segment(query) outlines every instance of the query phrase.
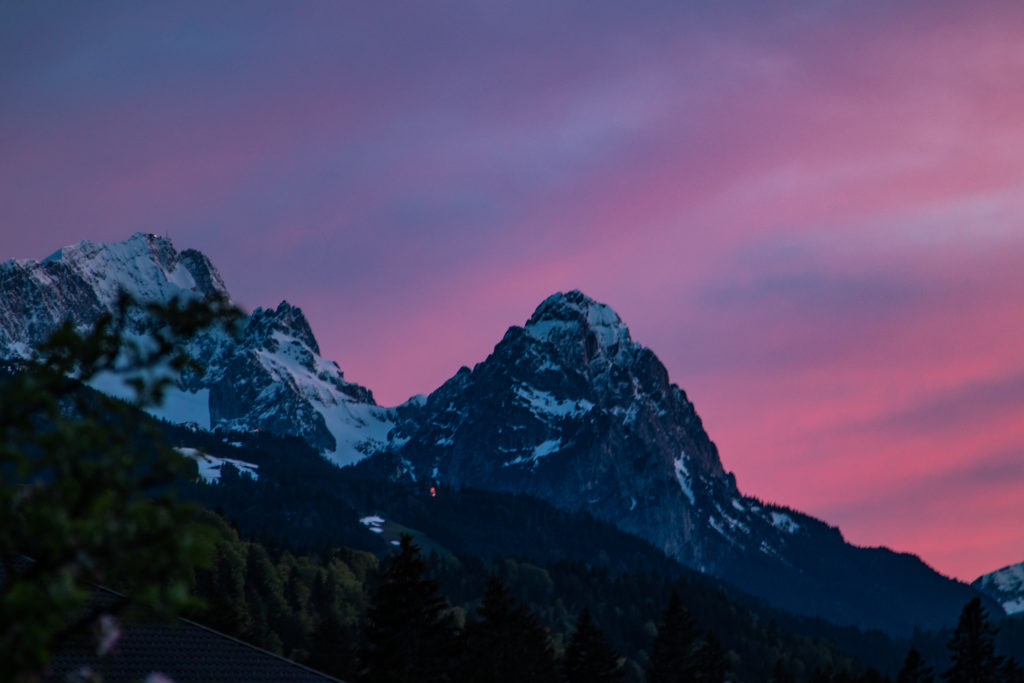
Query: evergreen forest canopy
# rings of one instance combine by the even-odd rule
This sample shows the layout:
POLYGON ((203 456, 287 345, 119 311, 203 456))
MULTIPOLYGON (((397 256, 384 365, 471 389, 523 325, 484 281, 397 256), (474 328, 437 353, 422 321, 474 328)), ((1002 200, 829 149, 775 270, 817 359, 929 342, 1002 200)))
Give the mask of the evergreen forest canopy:
POLYGON ((181 341, 205 325, 231 323, 231 309, 178 303, 146 310, 160 322, 154 344, 133 344, 125 333, 133 302, 127 301, 83 335, 65 326, 31 363, 7 368, 3 376, 0 505, 5 519, 0 532, 0 645, 6 653, 0 674, 5 679, 38 679, 55 649, 86 632, 110 633, 111 606, 89 605, 92 584, 116 587, 155 615, 185 614, 216 629, 339 677, 355 681, 555 680, 572 681, 927 681, 942 676, 950 681, 1019 681, 1024 623, 1008 619, 996 628, 977 600, 967 605, 954 632, 917 633, 911 643, 784 613, 678 564, 653 547, 583 513, 566 513, 527 496, 423 487, 393 480, 394 463, 379 457, 342 471, 300 442, 267 434, 219 435, 156 422, 138 409, 158 400, 171 375, 149 372, 155 367, 185 370, 191 360, 180 354, 181 341), (194 463, 173 449, 182 446, 259 465, 257 480, 226 463, 216 484, 200 484, 194 463), (81 384, 100 372, 128 373, 137 392, 132 404, 87 391, 81 384), (385 520, 379 534, 358 521, 371 513, 385 520))

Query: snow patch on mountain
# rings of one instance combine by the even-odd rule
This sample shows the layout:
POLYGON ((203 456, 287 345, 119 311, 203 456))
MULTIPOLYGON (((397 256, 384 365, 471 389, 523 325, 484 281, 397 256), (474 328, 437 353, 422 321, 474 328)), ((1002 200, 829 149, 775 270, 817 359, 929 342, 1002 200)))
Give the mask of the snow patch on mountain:
POLYGON ((516 397, 536 416, 541 419, 553 418, 578 417, 584 415, 594 407, 593 403, 584 399, 573 400, 556 398, 552 393, 536 389, 530 386, 522 385, 515 388, 516 397))
POLYGON ((213 456, 197 449, 188 447, 179 447, 175 449, 183 455, 196 461, 199 469, 199 477, 205 483, 209 484, 219 481, 224 465, 229 463, 238 469, 240 474, 258 480, 258 465, 237 459, 225 458, 213 456))
POLYGON ((998 570, 982 576, 970 584, 975 588, 995 599, 1003 608, 1007 615, 1024 613, 1024 562, 1004 567, 998 570))
MULTIPOLYGON (((210 431, 209 389, 200 389, 192 392, 173 385, 164 390, 162 402, 158 405, 145 406, 144 410, 153 417, 177 424, 194 423, 204 430, 210 431)), ((89 386, 102 393, 130 402, 135 399, 135 390, 126 383, 124 374, 112 372, 105 372, 99 374, 88 382, 89 386)))
POLYGON ((524 454, 502 463, 502 467, 507 467, 516 465, 527 464, 535 469, 541 459, 553 453, 557 452, 573 444, 564 444, 560 438, 546 440, 529 450, 524 454))
POLYGON ((378 534, 382 534, 384 530, 385 519, 377 515, 371 515, 360 518, 360 523, 367 527, 372 532, 378 534))
POLYGON ((691 474, 687 466, 687 456, 685 451, 673 460, 675 476, 684 494, 690 502, 693 506, 696 502, 692 487, 692 479, 691 474))
POLYGON ((791 516, 782 512, 770 511, 770 517, 772 526, 786 533, 791 534, 795 533, 800 529, 800 525, 793 520, 791 516))

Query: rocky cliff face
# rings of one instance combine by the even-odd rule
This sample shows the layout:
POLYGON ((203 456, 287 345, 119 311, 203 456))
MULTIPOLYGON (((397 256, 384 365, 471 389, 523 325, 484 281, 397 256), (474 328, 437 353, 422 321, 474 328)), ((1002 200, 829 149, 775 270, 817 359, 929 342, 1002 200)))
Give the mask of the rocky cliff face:
MULTIPOLYGON (((201 375, 183 378, 178 391, 168 397, 169 408, 159 412, 159 416, 178 421, 196 421, 206 427, 239 430, 265 429, 282 434, 299 436, 343 465, 381 449, 391 425, 391 412, 376 406, 370 391, 345 379, 337 364, 320 358, 319 346, 301 310, 284 302, 276 309, 257 309, 246 318, 239 334, 233 336, 218 330, 203 335, 191 342, 190 351, 206 368, 201 375)), ((0 357, 25 358, 66 319, 82 329, 113 307, 122 291, 142 302, 167 302, 174 298, 230 296, 218 271, 204 254, 193 250, 178 252, 167 238, 140 233, 121 243, 105 244, 86 241, 59 250, 42 262, 27 260, 0 263, 0 357)), ((143 332, 146 322, 142 316, 132 322, 137 331, 143 332)))
POLYGON ((722 560, 729 545, 747 541, 742 527, 767 526, 773 537, 786 532, 771 525, 769 512, 753 513, 741 500, 733 477, 723 470, 717 451, 684 391, 669 382, 667 370, 650 350, 636 343, 614 310, 575 291, 552 296, 542 303, 524 327, 511 327, 491 355, 472 370, 465 368, 431 395, 420 409, 404 411, 403 429, 413 425, 401 453, 411 464, 416 474, 454 485, 533 493, 563 508, 584 509, 652 541, 688 564, 710 570, 722 560), (707 528, 710 514, 719 530, 707 528))

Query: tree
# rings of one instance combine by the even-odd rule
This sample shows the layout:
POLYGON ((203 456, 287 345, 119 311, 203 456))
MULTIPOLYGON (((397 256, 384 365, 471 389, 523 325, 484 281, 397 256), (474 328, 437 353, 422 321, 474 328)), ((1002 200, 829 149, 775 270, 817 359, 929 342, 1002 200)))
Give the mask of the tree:
POLYGON ((566 683, 619 683, 624 679, 619 663, 619 657, 598 627, 593 624, 589 610, 584 608, 577 621, 576 628, 567 647, 563 663, 563 678, 566 683))
POLYGON ((554 652, 547 631, 527 608, 516 604, 503 581, 492 574, 476 618, 467 623, 464 635, 464 662, 461 676, 464 680, 517 683, 523 681, 557 683, 559 676, 554 652))
POLYGON ((952 637, 946 646, 951 652, 953 665, 941 676, 952 683, 997 683, 1001 681, 999 671, 1002 665, 1001 658, 995 654, 995 635, 997 631, 988 621, 988 616, 981 604, 980 598, 974 597, 963 609, 952 637))
POLYGON ((1024 683, 1024 670, 1016 660, 1011 657, 1007 657, 1004 662, 1000 670, 1000 680, 1004 683, 1024 683))
POLYGON ((360 679, 374 683, 435 682, 454 680, 451 669, 457 654, 457 629, 446 599, 440 594, 438 582, 426 577, 427 568, 418 547, 413 544, 411 536, 402 534, 400 549, 382 573, 367 614, 363 645, 360 655, 360 679))
POLYGON ((680 683, 698 680, 700 669, 701 636, 692 617, 683 605, 680 596, 673 590, 658 627, 658 631, 651 644, 650 662, 646 674, 647 683, 680 683))
MULTIPOLYGON (((89 331, 80 332, 66 322, 29 360, 8 365, 0 378, 0 653, 0 680, 32 679, 45 668, 56 645, 102 624, 105 635, 117 635, 115 616, 135 605, 169 615, 191 603, 189 592, 193 567, 208 560, 212 536, 195 518, 194 507, 176 502, 170 484, 184 476, 194 477, 195 468, 166 443, 140 408, 159 403, 165 389, 182 371, 196 367, 185 351, 185 344, 197 331, 218 321, 228 322, 237 314, 223 302, 197 301, 141 306, 124 295, 112 312, 101 315, 89 331), (134 392, 131 404, 87 389, 85 385, 100 376, 120 376, 134 392), (97 583, 127 592, 128 599, 113 605, 89 600, 97 583)), ((98 649, 102 654, 112 643, 105 638, 98 649)))
POLYGON ((719 641, 715 635, 708 633, 698 652, 698 675, 695 680, 710 683, 721 683, 727 679, 731 671, 731 666, 728 658, 719 641))
POLYGON ((933 669, 927 665, 918 650, 911 648, 906 657, 902 668, 898 674, 897 683, 933 683, 934 679, 933 669))
POLYGON ((786 666, 781 658, 776 660, 771 678, 771 683, 795 683, 796 678, 786 666))

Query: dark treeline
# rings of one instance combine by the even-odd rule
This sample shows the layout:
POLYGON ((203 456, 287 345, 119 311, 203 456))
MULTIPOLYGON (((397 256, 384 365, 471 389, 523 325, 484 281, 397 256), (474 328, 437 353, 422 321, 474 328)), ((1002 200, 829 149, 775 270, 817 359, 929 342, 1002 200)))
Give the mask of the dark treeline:
MULTIPOLYGON (((243 541, 226 524, 215 521, 221 536, 212 568, 197 571, 197 590, 208 606, 191 616, 214 627, 337 676, 352 681, 463 680, 755 681, 864 682, 938 680, 934 668, 912 649, 895 678, 858 664, 827 641, 795 637, 773 623, 760 622, 739 608, 719 605, 688 585, 648 576, 610 576, 607 572, 564 561, 543 566, 509 558, 487 564, 473 557, 422 555, 409 536, 403 536, 400 548, 381 564, 369 553, 340 548, 317 555, 268 552, 261 544, 243 541), (448 594, 473 595, 466 601, 450 600, 448 594)), ((967 606, 946 647, 949 654, 942 669, 951 681, 1021 681, 1017 660, 998 654, 992 626, 977 599, 967 606)))
MULTIPOLYGON (((365 643, 367 617, 381 574, 379 559, 393 550, 386 537, 372 533, 357 520, 363 515, 380 514, 398 531, 409 531, 424 550, 423 561, 432 582, 436 581, 460 636, 468 639, 493 579, 499 580, 510 600, 543 627, 556 656, 563 659, 584 612, 617 654, 617 675, 628 681, 645 680, 664 612, 676 593, 710 651, 718 650, 734 681, 884 681, 902 670, 909 649, 915 648, 923 666, 945 672, 952 631, 916 633, 910 642, 778 611, 715 580, 682 567, 645 542, 585 514, 564 512, 532 497, 438 487, 436 496, 429 495, 430 482, 395 482, 399 464, 382 457, 339 470, 299 441, 263 435, 231 435, 243 448, 228 446, 220 436, 172 428, 172 438, 215 455, 247 460, 260 466, 260 478, 255 481, 225 466, 219 485, 187 487, 189 495, 233 521, 235 530, 224 525, 213 572, 198 572, 199 588, 212 607, 200 620, 257 644, 351 680, 358 679, 359 648, 365 643)), ((1017 657, 1024 641, 1019 622, 1006 622, 995 640, 999 652, 1017 657)))

